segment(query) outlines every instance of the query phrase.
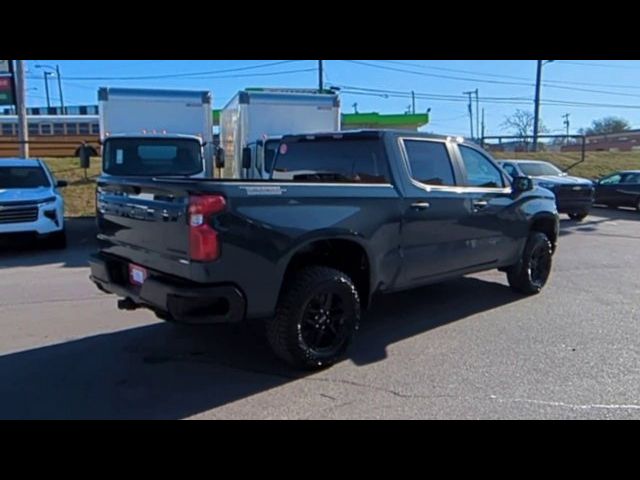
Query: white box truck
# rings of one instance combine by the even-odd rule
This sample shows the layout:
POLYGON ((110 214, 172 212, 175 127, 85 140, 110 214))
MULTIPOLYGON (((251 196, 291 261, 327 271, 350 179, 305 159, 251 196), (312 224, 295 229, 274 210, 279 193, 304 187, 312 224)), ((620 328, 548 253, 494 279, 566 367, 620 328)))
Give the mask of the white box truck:
POLYGON ((340 131, 341 125, 340 101, 338 93, 331 90, 319 92, 315 90, 303 89, 246 89, 237 93, 220 113, 220 143, 226 159, 224 169, 217 174, 225 178, 266 179, 270 178, 273 156, 282 135, 340 131))
POLYGON ((192 91, 102 87, 98 92, 101 141, 103 145, 103 172, 112 175, 138 175, 147 176, 180 175, 192 177, 213 177, 216 151, 213 141, 213 125, 212 94, 207 91, 192 91))

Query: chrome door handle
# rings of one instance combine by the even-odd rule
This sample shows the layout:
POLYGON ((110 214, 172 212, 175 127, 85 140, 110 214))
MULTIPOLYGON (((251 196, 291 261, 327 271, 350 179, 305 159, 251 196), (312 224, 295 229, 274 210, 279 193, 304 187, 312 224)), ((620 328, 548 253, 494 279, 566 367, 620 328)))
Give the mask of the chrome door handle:
POLYGON ((429 202, 416 202, 411 205, 411 208, 417 210, 425 210, 431 207, 429 202))
POLYGON ((483 200, 475 200, 477 201, 473 201, 473 205, 476 209, 480 209, 484 208, 488 206, 488 202, 483 200))

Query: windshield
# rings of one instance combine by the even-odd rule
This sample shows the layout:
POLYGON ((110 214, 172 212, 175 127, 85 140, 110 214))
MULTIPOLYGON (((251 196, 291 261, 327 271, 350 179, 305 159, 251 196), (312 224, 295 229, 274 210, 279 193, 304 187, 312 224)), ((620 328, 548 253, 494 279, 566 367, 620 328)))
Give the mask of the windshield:
POLYGON ((39 167, 0 167, 0 189, 24 189, 44 187, 49 187, 50 183, 43 169, 39 167))
POLYGON ((194 175, 202 172, 203 168, 200 143, 196 140, 186 139, 140 138, 124 138, 120 139, 112 138, 106 142, 104 151, 103 168, 104 172, 111 175, 134 176, 184 176, 194 175))
POLYGON ((553 165, 549 163, 543 162, 538 163, 530 162, 519 162, 518 165, 522 171, 525 175, 533 177, 544 176, 558 176, 563 175, 563 172, 553 165))

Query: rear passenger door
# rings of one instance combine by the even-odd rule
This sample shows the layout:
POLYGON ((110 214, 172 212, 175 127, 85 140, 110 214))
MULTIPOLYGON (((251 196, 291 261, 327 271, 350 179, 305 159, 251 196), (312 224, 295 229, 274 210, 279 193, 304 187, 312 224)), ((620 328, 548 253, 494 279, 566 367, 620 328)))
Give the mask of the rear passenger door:
POLYGON ((622 180, 622 174, 616 173, 600 180, 597 187, 596 202, 611 205, 613 206, 618 204, 619 200, 617 197, 617 191, 622 180))
POLYGON ((635 207, 638 205, 638 200, 640 197, 640 174, 628 173, 624 175, 617 191, 616 203, 626 206, 635 207))
POLYGON ((506 260, 514 258, 519 247, 518 238, 522 238, 523 234, 527 227, 526 219, 517 217, 515 209, 510 183, 502 171, 489 158, 484 152, 471 146, 459 145, 457 147, 463 172, 463 189, 471 210, 471 214, 466 221, 471 240, 469 244, 469 255, 472 260, 473 265, 484 265, 488 267, 502 263, 506 260))
POLYGON ((472 260, 469 256, 468 242, 472 236, 474 230, 467 225, 470 214, 469 204, 464 193, 457 187, 461 178, 459 168, 452 159, 452 145, 448 141, 417 138, 401 138, 400 142, 406 170, 410 179, 405 189, 401 235, 401 245, 403 257, 402 269, 397 283, 397 287, 408 287, 428 282, 433 278, 455 272, 468 266, 472 260))

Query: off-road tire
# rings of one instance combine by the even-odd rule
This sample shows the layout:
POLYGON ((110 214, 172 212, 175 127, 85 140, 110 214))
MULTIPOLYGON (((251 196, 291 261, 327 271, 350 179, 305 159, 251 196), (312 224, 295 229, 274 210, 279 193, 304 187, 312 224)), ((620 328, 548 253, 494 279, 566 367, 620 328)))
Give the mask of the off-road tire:
POLYGON ((323 266, 308 266, 295 273, 286 284, 280 297, 275 316, 266 322, 266 335, 271 348, 278 357, 296 368, 307 370, 315 370, 328 367, 340 360, 348 348, 358 327, 360 316, 360 299, 356 288, 351 279, 343 272, 323 266), (337 326, 332 323, 332 327, 340 333, 335 334, 337 344, 321 349, 316 349, 305 341, 305 333, 311 328, 323 328, 314 326, 309 328, 309 315, 318 298, 325 295, 338 302, 341 307, 333 311, 344 311, 344 315, 326 315, 336 319, 337 326))

